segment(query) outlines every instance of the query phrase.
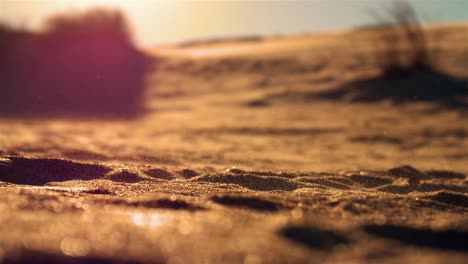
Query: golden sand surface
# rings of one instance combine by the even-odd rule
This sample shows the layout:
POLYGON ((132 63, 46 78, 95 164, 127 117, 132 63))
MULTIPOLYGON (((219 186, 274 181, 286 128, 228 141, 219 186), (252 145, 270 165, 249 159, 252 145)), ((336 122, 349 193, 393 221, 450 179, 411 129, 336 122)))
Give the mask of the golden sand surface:
MULTIPOLYGON (((387 83, 380 79, 370 31, 354 31, 267 38, 254 41, 202 44, 191 46, 150 49, 146 52, 159 59, 158 69, 147 78, 145 112, 134 119, 113 119, 81 117, 28 118, 0 117, 0 262, 11 263, 126 263, 423 263, 466 263, 468 259, 468 114, 466 104, 434 100, 418 101, 397 100, 393 97, 369 100, 360 85, 387 87, 387 83)), ((447 25, 428 29, 429 42, 438 74, 423 73, 414 77, 409 85, 426 85, 429 92, 434 82, 455 82, 468 79, 468 27, 464 25, 447 25)))

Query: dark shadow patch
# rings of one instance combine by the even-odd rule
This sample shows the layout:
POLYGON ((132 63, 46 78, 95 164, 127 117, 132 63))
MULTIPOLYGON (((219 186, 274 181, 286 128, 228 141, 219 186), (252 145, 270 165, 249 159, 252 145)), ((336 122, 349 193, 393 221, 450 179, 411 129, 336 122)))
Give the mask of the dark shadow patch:
POLYGON ((88 11, 54 16, 47 21, 45 30, 39 33, 15 29, 0 25, 0 79, 2 96, 0 98, 0 114, 13 117, 71 117, 88 118, 92 117, 119 118, 133 117, 143 111, 143 99, 145 84, 145 76, 153 67, 153 60, 134 45, 124 14, 117 10, 93 9, 88 11))
POLYGON ((232 128, 224 127, 206 130, 199 130, 194 132, 204 134, 212 133, 217 134, 223 133, 228 134, 235 134, 258 135, 284 136, 303 135, 315 135, 329 133, 338 133, 342 131, 342 129, 338 129, 306 128, 262 128, 246 127, 232 128))
POLYGON ((359 175, 353 175, 349 176, 353 181, 358 183, 364 187, 367 188, 372 188, 388 184, 391 184, 393 181, 389 179, 382 178, 369 176, 359 175))
POLYGON ((235 184, 252 190, 265 191, 277 190, 288 191, 296 190, 298 188, 297 184, 288 180, 288 179, 271 176, 267 177, 265 176, 245 175, 223 174, 208 174, 195 179, 195 181, 208 182, 224 183, 235 184))
POLYGON ((224 196, 215 196, 210 199, 216 203, 231 207, 237 207, 250 209, 262 211, 267 211, 274 212, 278 211, 284 207, 281 204, 266 200, 255 197, 246 197, 224 196))
POLYGON ((166 180, 170 180, 175 179, 171 172, 168 171, 160 168, 154 168, 156 169, 152 169, 145 171, 145 174, 151 177, 166 180))
POLYGON ((465 139, 468 135, 468 131, 464 129, 449 129, 440 131, 436 131, 432 129, 426 128, 428 129, 423 130, 422 134, 424 137, 432 139, 433 138, 446 138, 453 137, 459 139, 465 139))
POLYGON ((450 171, 442 170, 429 170, 431 171, 426 171, 426 174, 431 177, 433 178, 446 179, 465 179, 466 176, 462 173, 450 171))
POLYGON ((266 107, 270 106, 270 102, 268 100, 262 99, 254 99, 249 101, 245 104, 247 107, 256 108, 266 107))
POLYGON ((468 251, 468 233, 464 231, 454 230, 446 230, 438 231, 425 228, 416 228, 392 225, 369 225, 364 227, 365 231, 372 235, 382 237, 387 239, 396 240, 403 243, 421 247, 425 247, 442 250, 451 250, 464 252, 468 251))
POLYGON ((118 202, 112 202, 115 204, 120 204, 130 206, 158 209, 181 210, 194 211, 201 210, 205 210, 206 208, 186 202, 187 201, 171 199, 164 198, 160 199, 146 200, 140 201, 136 201, 128 202, 119 200, 118 202))
POLYGON ((422 172, 410 166, 406 165, 403 166, 390 169, 387 171, 388 175, 396 177, 407 178, 418 178, 416 179, 430 178, 422 172))
POLYGON ((117 171, 112 171, 105 176, 108 178, 112 181, 118 182, 135 183, 143 180, 143 178, 139 175, 137 173, 126 170, 115 170, 117 171))
POLYGON ((433 195, 427 196, 425 198, 442 203, 449 205, 459 206, 467 208, 468 206, 468 196, 463 194, 450 192, 446 191, 442 191, 433 195))
POLYGON ((80 163, 62 159, 42 158, 8 157, 6 158, 0 159, 0 180, 3 181, 17 184, 42 185, 52 182, 57 182, 73 180, 89 180, 103 178, 105 174, 111 170, 103 165, 80 163))
POLYGON ((428 68, 414 69, 399 75, 384 75, 373 78, 351 82, 332 90, 310 94, 308 98, 313 99, 337 100, 342 99, 351 102, 373 102, 385 100, 391 100, 398 103, 417 101, 431 101, 442 102, 451 106, 458 106, 467 107, 466 103, 463 103, 463 99, 468 97, 468 86, 466 82, 427 67, 428 68))
POLYGON ((335 81, 336 81, 336 77, 332 76, 324 76, 322 77, 310 80, 309 83, 314 84, 318 84, 331 83, 335 81))
POLYGON ((428 208, 444 212, 450 212, 459 211, 459 208, 452 206, 447 206, 447 204, 442 203, 430 200, 431 199, 418 199, 411 202, 418 208, 428 208))
POLYGON ((291 240, 302 244, 308 247, 313 249, 326 250, 332 250, 335 246, 350 243, 349 239, 341 235, 331 231, 327 231, 307 226, 289 226, 280 230, 280 234, 285 237, 291 240))
POLYGON ((179 172, 179 173, 182 177, 187 178, 191 178, 195 177, 199 175, 198 172, 195 171, 190 169, 184 169, 179 172))
POLYGON ((353 142, 372 143, 380 143, 393 144, 397 145, 402 144, 402 140, 399 138, 386 136, 380 135, 376 135, 372 136, 361 136, 353 137, 349 140, 353 142))
MULTIPOLYGON (((4 259, 2 263, 9 263, 13 264, 28 263, 35 263, 44 264, 53 263, 76 264, 131 264, 142 263, 145 261, 131 260, 127 260, 115 258, 109 258, 94 256, 83 256, 77 257, 73 256, 68 256, 61 253, 53 253, 36 250, 23 249, 13 254, 7 254, 4 259)), ((154 261, 154 263, 164 263, 162 262, 154 261)))
POLYGON ((253 42, 251 43, 262 42, 264 39, 264 37, 259 35, 246 35, 248 36, 230 37, 216 37, 204 39, 191 40, 187 41, 181 43, 176 45, 177 47, 184 48, 188 48, 207 45, 211 44, 228 43, 236 43, 240 42, 245 43, 253 42))
POLYGON ((102 195, 113 195, 115 194, 111 191, 107 189, 100 187, 101 188, 85 190, 81 191, 81 193, 91 194, 102 195))

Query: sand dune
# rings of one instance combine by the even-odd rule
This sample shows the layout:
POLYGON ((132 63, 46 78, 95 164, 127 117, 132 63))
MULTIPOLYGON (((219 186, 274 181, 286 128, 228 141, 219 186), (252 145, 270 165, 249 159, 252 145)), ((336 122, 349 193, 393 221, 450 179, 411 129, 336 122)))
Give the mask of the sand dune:
POLYGON ((446 25, 428 29, 430 51, 439 59, 432 75, 426 72, 395 81, 381 79, 368 31, 338 32, 327 34, 264 38, 260 41, 229 40, 147 51, 159 61, 158 70, 147 77, 145 111, 131 119, 91 119, 84 116, 66 118, 1 116, 0 124, 0 262, 12 263, 284 263, 466 263, 468 256, 468 179, 468 127, 466 105, 467 56, 466 25, 446 25))

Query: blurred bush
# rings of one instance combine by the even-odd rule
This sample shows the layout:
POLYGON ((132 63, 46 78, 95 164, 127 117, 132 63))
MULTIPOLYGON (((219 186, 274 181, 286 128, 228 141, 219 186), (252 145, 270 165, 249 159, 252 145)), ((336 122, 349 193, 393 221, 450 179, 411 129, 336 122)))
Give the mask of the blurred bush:
MULTIPOLYGON (((439 65, 434 60, 434 52, 429 49, 429 39, 428 34, 418 20, 416 12, 408 1, 395 1, 382 13, 373 12, 373 16, 378 23, 361 27, 353 33, 362 39, 358 45, 371 46, 374 53, 370 57, 367 49, 361 49, 362 53, 355 59, 363 64, 372 59, 381 73, 377 75, 354 80, 339 85, 333 89, 321 91, 313 94, 310 98, 315 98, 333 100, 342 99, 348 102, 372 102, 388 100, 397 103, 403 103, 420 101, 431 102, 438 102, 448 107, 465 109, 468 104, 468 82, 446 73, 438 69, 439 65)), ((456 32, 465 32, 456 27, 450 30, 456 32)))
POLYGON ((80 13, 54 16, 47 21, 45 31, 36 33, 12 28, 4 25, 0 25, 0 113, 11 115, 58 115, 97 116, 126 116, 139 114, 143 106, 143 98, 145 74, 151 69, 155 62, 134 46, 125 16, 119 10, 93 9, 80 13))

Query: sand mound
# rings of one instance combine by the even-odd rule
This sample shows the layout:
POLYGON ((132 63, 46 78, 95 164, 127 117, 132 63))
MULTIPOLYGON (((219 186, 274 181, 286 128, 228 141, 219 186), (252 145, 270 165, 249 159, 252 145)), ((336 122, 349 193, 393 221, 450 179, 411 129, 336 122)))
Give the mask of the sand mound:
POLYGON ((457 79, 444 73, 429 69, 418 70, 410 71, 401 76, 379 76, 375 78, 354 81, 343 85, 335 89, 310 95, 310 98, 325 99, 331 100, 342 99, 352 102, 372 102, 386 100, 391 100, 398 103, 414 101, 438 101, 453 104, 460 103, 468 97, 468 85, 465 81, 457 79))
POLYGON ((1 180, 13 183, 21 184, 42 185, 51 182, 57 181, 80 180, 88 180, 101 178, 110 171, 110 169, 100 165, 79 163, 67 160, 59 159, 41 159, 43 158, 33 159, 21 157, 8 157, 0 159, 0 170, 1 180))

